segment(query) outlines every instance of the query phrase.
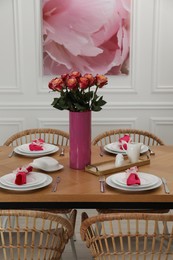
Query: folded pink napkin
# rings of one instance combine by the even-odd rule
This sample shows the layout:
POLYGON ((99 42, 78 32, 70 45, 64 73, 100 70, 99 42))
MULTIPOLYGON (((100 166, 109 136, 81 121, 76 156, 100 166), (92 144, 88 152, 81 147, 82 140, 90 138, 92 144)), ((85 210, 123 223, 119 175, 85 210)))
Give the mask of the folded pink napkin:
POLYGON ((127 184, 128 186, 133 185, 139 185, 141 184, 140 179, 137 172, 138 172, 138 168, 135 166, 125 171, 130 175, 127 177, 127 184))
POLYGON ((42 139, 36 139, 35 141, 34 139, 30 145, 29 143, 29 147, 30 151, 40 151, 44 149, 43 144, 44 144, 44 140, 42 139))
POLYGON ((27 166, 29 167, 22 167, 18 168, 15 172, 18 172, 16 173, 15 184, 19 185, 26 184, 26 175, 31 172, 33 168, 32 166, 27 166))
POLYGON ((128 134, 125 135, 119 139, 119 142, 122 143, 124 142, 122 141, 127 142, 125 143, 121 145, 120 144, 120 149, 121 149, 125 148, 123 149, 127 150, 127 144, 126 143, 130 142, 131 140, 130 135, 126 135, 128 134))
POLYGON ((140 180, 137 173, 131 173, 127 179, 127 184, 128 186, 133 185, 140 185, 140 180))

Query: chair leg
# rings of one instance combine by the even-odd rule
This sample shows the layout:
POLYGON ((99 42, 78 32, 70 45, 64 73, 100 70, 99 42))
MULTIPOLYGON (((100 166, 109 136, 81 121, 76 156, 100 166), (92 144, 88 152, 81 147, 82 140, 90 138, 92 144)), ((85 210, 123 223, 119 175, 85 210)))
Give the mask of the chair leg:
POLYGON ((72 250, 73 256, 74 259, 77 260, 78 259, 75 245, 75 240, 74 242, 73 236, 70 240, 72 250))
MULTIPOLYGON (((75 245, 76 237, 75 232, 74 234, 70 239, 71 249, 72 247, 73 258, 76 260, 78 259, 75 245)), ((69 214, 64 214, 67 219, 69 219, 69 214)))

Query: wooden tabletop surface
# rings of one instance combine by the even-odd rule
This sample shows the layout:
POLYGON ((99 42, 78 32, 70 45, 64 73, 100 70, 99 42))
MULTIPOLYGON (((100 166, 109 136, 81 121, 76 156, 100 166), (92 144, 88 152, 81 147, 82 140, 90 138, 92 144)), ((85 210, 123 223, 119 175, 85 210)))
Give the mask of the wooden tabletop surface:
MULTIPOLYGON (((67 205, 75 207, 95 207, 97 203, 104 206, 109 205, 106 203, 112 203, 115 205, 125 205, 145 203, 161 203, 162 207, 166 203, 173 205, 173 146, 158 146, 153 148, 155 155, 150 157, 150 165, 139 166, 139 171, 153 174, 160 177, 165 177, 167 181, 170 190, 170 194, 166 194, 162 184, 159 188, 147 191, 133 192, 122 191, 112 188, 107 185, 105 193, 100 193, 100 188, 99 177, 83 170, 74 170, 69 167, 69 155, 68 148, 65 149, 65 157, 60 157, 58 152, 50 156, 58 160, 64 167, 63 169, 55 172, 48 173, 54 180, 58 176, 62 177, 56 192, 51 192, 51 183, 49 186, 39 189, 31 191, 19 192, 7 190, 0 188, 0 206, 1 208, 5 207, 5 203, 12 205, 16 208, 21 203, 29 203, 38 206, 39 202, 43 206, 48 207, 49 203, 61 204, 67 205)), ((34 158, 21 156, 16 154, 10 158, 7 157, 13 147, 8 147, 0 146, 0 177, 11 172, 18 167, 25 165, 32 162, 34 158)), ((115 160, 115 155, 112 155, 105 152, 104 156, 99 156, 99 147, 92 147, 92 163, 95 163, 107 161, 111 159, 115 160)), ((44 172, 40 170, 33 170, 35 171, 44 172)))

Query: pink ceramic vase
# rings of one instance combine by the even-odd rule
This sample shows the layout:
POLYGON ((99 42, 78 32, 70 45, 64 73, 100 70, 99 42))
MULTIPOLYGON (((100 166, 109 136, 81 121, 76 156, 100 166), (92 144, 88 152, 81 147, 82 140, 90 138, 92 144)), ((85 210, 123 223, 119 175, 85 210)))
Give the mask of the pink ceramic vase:
POLYGON ((86 165, 90 164, 91 162, 91 111, 86 111, 84 112, 69 112, 69 123, 70 131, 69 129, 70 135, 70 167, 74 169, 84 169, 86 165))

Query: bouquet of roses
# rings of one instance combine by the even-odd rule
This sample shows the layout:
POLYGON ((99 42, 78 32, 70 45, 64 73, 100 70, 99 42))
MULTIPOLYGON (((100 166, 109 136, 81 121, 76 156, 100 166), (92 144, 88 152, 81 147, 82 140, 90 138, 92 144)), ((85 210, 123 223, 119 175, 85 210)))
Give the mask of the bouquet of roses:
POLYGON ((67 110, 75 112, 92 111, 99 111, 103 108, 101 107, 107 103, 103 100, 103 96, 99 97, 97 94, 97 90, 101 88, 109 82, 106 76, 97 74, 95 77, 91 74, 86 74, 82 76, 80 72, 75 72, 75 71, 69 74, 64 74, 51 80, 48 85, 49 89, 55 92, 59 92, 60 96, 55 98, 52 104, 53 107, 60 110, 67 110))

